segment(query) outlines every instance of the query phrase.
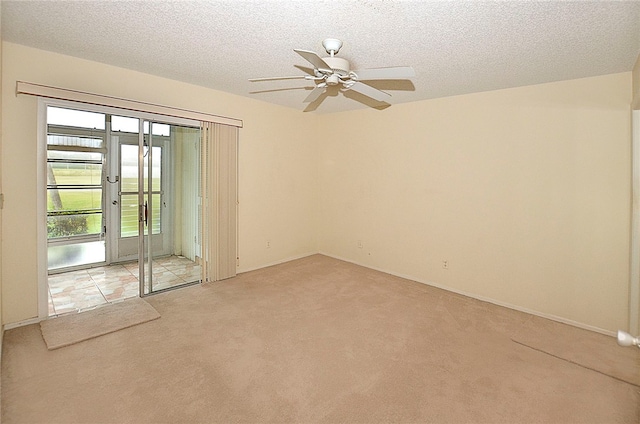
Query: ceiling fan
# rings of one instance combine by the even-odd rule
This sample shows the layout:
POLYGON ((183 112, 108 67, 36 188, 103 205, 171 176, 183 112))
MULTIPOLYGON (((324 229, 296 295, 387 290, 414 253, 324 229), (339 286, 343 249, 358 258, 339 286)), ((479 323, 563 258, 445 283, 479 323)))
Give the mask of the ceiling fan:
POLYGON ((313 81, 315 85, 310 94, 304 99, 304 103, 311 103, 319 99, 321 95, 325 93, 329 87, 337 86, 340 91, 352 90, 379 102, 387 102, 391 95, 361 81, 386 80, 404 80, 416 76, 413 68, 406 66, 400 67, 373 68, 358 70, 351 70, 349 62, 345 59, 336 57, 343 44, 339 39, 327 38, 322 43, 329 57, 322 58, 313 51, 295 49, 293 50, 314 66, 312 74, 308 75, 277 77, 255 78, 248 80, 252 82, 291 79, 303 79, 313 81))

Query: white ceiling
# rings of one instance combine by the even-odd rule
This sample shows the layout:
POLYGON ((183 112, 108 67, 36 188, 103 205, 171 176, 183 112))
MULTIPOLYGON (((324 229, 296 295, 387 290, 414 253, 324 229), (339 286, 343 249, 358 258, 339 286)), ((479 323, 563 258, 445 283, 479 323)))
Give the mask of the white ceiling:
MULTIPOLYGON (((302 103, 313 84, 303 80, 248 82, 253 77, 304 75, 295 65, 309 67, 308 62, 294 52, 294 48, 312 50, 323 56, 322 39, 330 37, 342 39, 344 45, 338 56, 348 59, 353 69, 395 66, 413 66, 417 75, 412 81, 377 82, 371 84, 392 94, 391 104, 555 81, 630 71, 640 51, 640 1, 623 2, 585 1, 452 2, 351 0, 247 1, 2 1, 2 38, 7 41, 140 71, 303 110, 306 105, 302 103)), ((328 96, 316 110, 322 113, 365 108, 366 97, 328 96)))

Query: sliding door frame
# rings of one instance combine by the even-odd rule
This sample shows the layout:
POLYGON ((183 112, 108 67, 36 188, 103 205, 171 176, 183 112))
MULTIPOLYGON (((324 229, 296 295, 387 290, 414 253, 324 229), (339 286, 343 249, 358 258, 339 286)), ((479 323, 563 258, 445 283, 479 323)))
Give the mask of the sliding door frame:
POLYGON ((48 300, 47 227, 46 223, 47 211, 46 175, 47 155, 47 106, 57 107, 138 118, 142 127, 143 121, 158 122, 197 128, 201 126, 201 121, 197 120, 130 110, 58 99, 38 97, 37 140, 36 152, 37 162, 36 180, 37 184, 36 214, 37 218, 36 229, 37 239, 36 260, 38 268, 37 272, 38 280, 38 319, 44 319, 48 318, 48 300))

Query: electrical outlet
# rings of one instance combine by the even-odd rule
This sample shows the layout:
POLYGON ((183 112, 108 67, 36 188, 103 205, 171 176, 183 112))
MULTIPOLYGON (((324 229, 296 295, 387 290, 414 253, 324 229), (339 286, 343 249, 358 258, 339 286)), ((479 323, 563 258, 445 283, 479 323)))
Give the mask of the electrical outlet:
POLYGON ((270 240, 267 240, 266 243, 266 248, 270 248, 271 247, 271 243, 270 240))
POLYGON ((363 247, 363 242, 360 240, 358 240, 357 243, 357 247, 360 249, 364 248, 363 247))
POLYGON ((443 269, 449 269, 449 265, 448 260, 444 260, 443 259, 442 264, 443 269))

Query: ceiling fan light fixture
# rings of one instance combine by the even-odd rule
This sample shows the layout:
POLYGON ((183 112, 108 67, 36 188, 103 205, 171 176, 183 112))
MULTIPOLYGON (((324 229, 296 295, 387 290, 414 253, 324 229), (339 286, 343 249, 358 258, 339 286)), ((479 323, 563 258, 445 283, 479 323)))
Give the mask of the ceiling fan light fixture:
POLYGON ((328 85, 333 86, 339 84, 340 82, 339 76, 336 74, 332 74, 327 77, 326 82, 328 85))

